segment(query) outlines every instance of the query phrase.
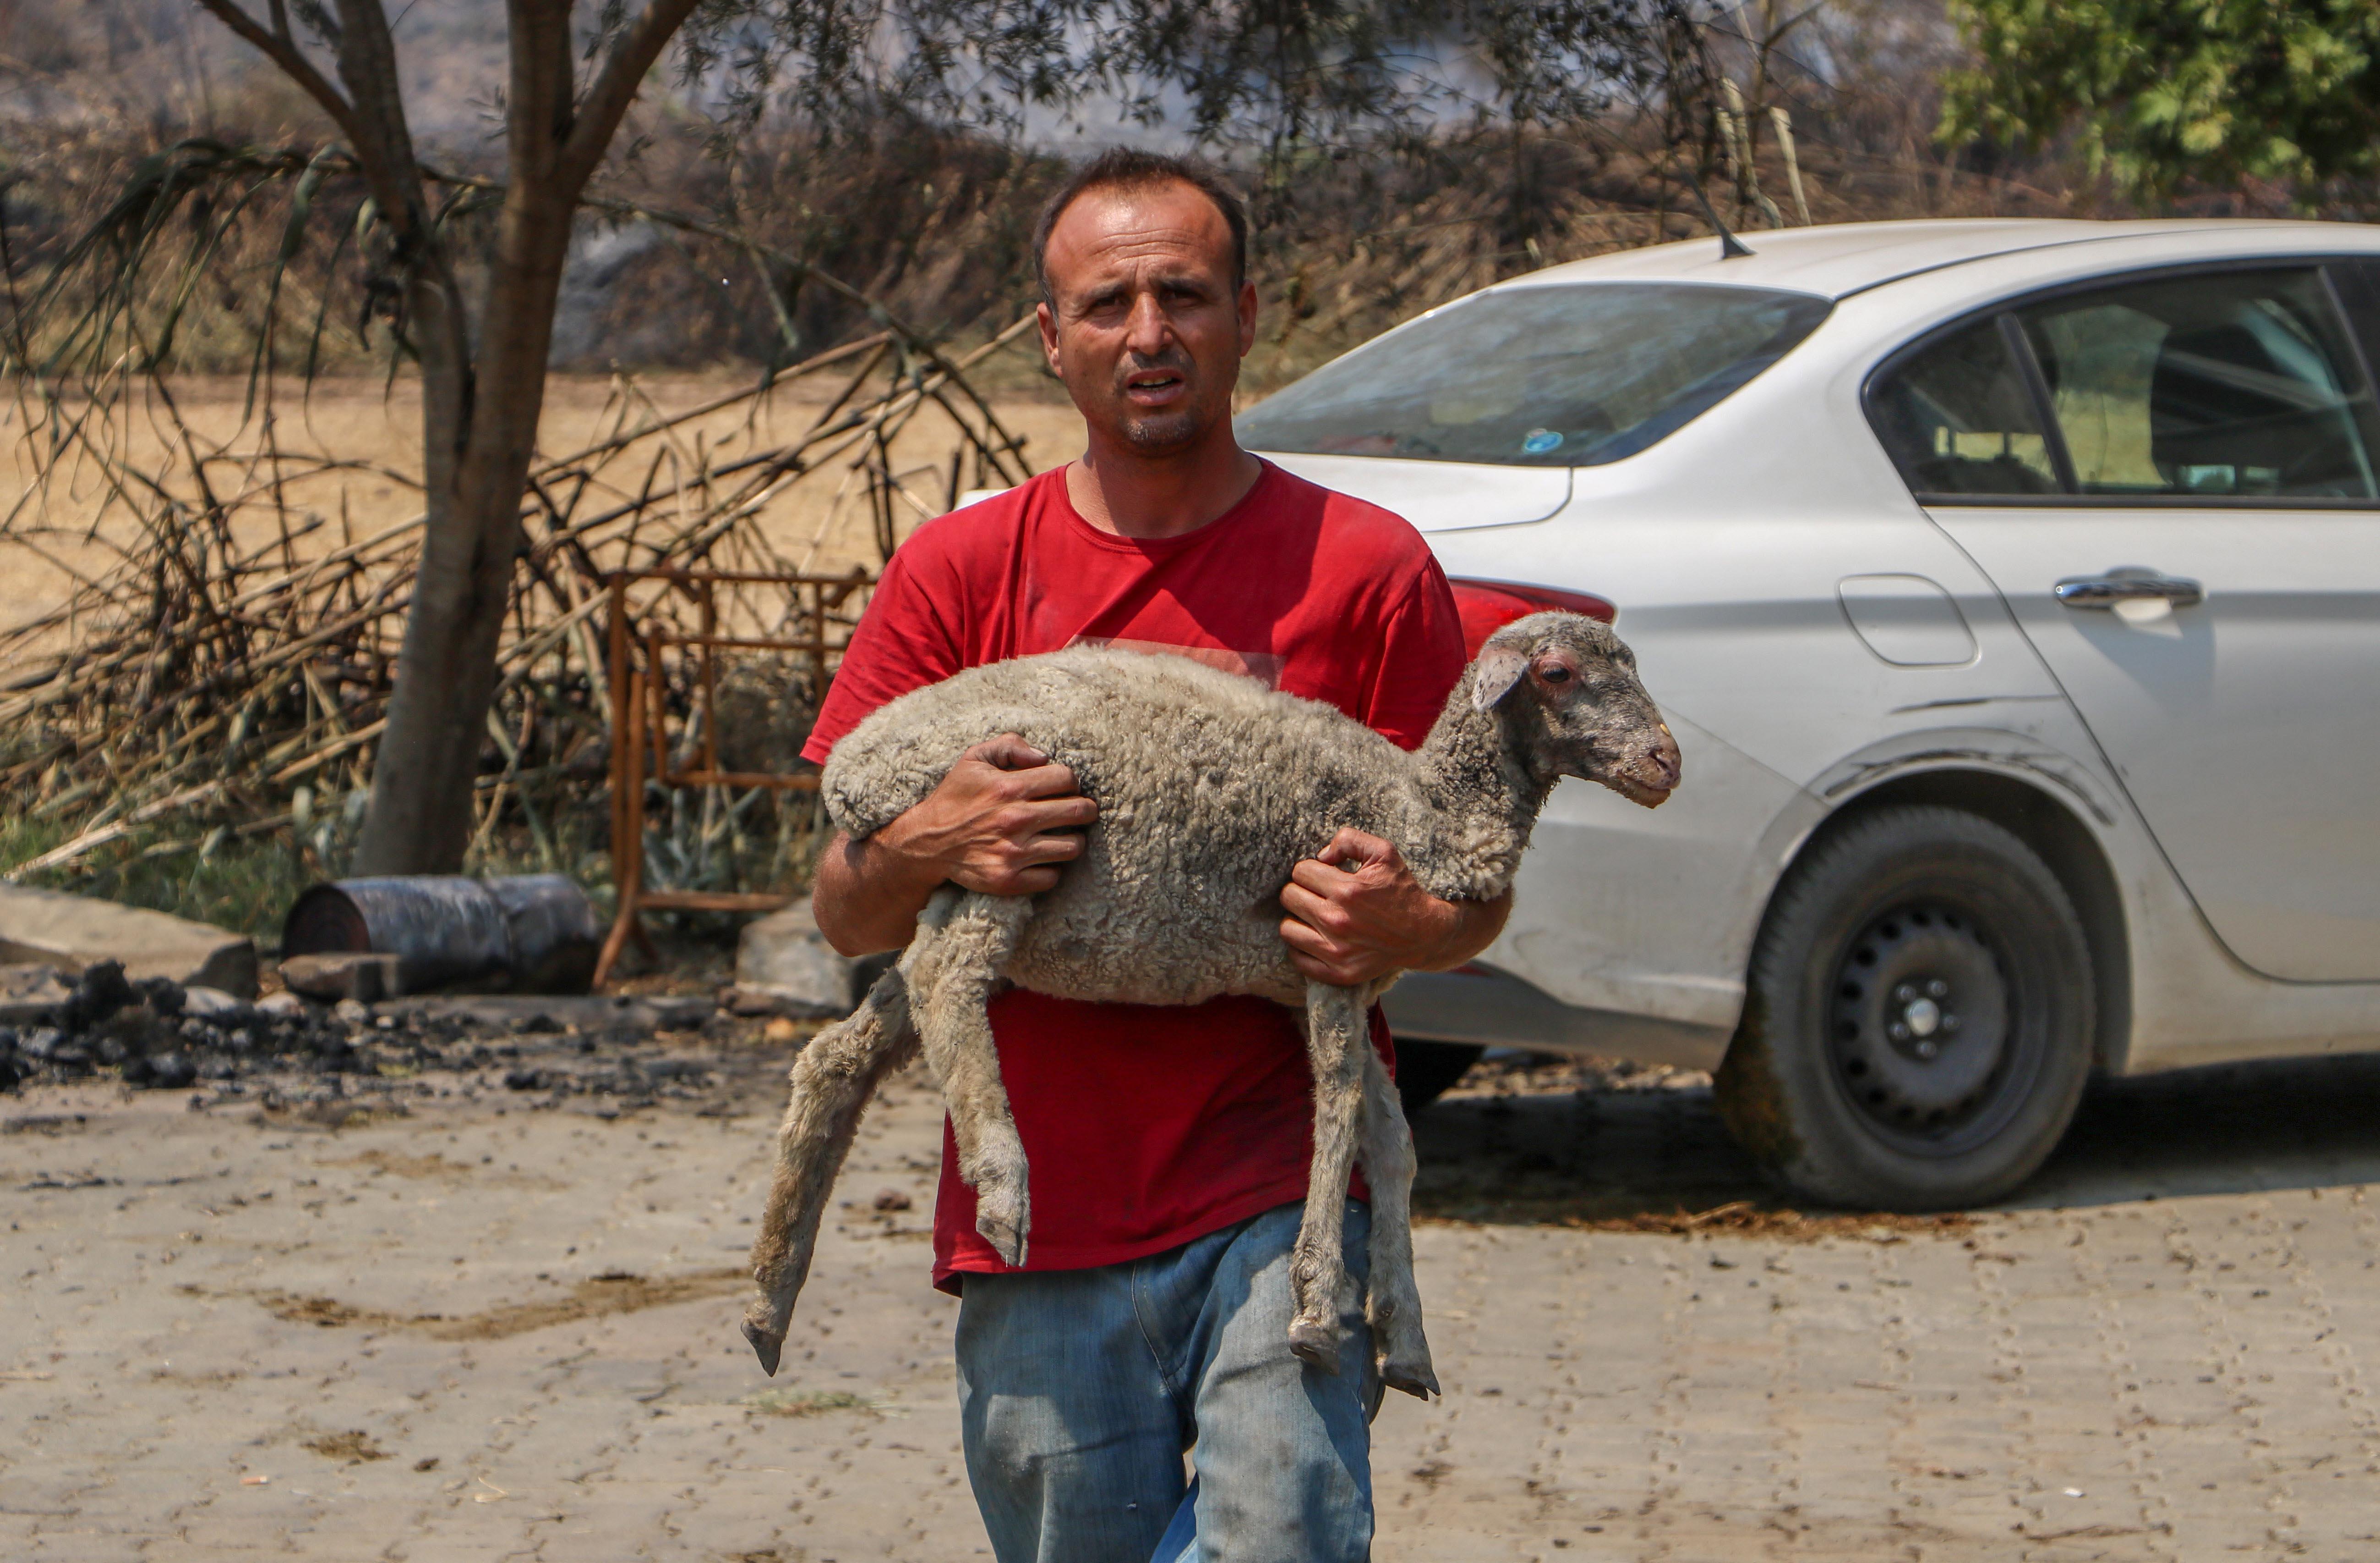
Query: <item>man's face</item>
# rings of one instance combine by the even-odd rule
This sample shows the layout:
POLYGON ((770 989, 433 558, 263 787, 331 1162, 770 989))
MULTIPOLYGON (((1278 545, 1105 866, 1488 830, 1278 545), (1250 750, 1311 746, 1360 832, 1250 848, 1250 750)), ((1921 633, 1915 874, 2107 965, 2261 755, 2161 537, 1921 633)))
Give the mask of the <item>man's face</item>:
POLYGON ((1044 352, 1088 424, 1140 454, 1160 457, 1187 449, 1229 418, 1239 363, 1255 339, 1255 293, 1251 284, 1233 285, 1231 230, 1212 200, 1190 185, 1170 182, 1143 188, 1094 189, 1070 202, 1051 231, 1044 261, 1054 303, 1039 307, 1044 352))

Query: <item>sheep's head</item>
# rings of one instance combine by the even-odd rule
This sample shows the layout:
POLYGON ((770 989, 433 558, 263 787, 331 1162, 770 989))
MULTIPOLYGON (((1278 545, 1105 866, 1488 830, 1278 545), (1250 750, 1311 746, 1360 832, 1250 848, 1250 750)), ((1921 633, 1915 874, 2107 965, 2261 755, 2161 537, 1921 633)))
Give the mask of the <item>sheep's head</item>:
POLYGON ((1468 697, 1475 711, 1495 711, 1531 772, 1548 782, 1562 774, 1594 781, 1648 808, 1664 802, 1680 780, 1680 749, 1636 675, 1633 655, 1607 624, 1583 615, 1550 612, 1529 615, 1500 629, 1487 641, 1472 669, 1468 697))

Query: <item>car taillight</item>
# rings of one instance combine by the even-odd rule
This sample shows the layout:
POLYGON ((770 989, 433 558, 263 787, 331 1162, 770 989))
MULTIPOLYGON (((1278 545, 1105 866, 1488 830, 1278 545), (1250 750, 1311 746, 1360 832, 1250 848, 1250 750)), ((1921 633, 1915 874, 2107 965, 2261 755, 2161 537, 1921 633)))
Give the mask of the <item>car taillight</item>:
POLYGON ((1475 658, 1487 639, 1499 628, 1528 614, 1548 611, 1563 611, 1583 614, 1609 624, 1616 616, 1616 607, 1608 600, 1592 595, 1534 585, 1455 577, 1451 582, 1457 603, 1467 655, 1475 658))

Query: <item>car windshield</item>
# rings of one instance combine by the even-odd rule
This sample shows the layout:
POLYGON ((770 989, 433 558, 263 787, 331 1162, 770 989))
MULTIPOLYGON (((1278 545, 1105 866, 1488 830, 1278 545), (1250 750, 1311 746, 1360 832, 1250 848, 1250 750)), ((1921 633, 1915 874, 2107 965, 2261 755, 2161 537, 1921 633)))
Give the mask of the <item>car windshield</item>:
POLYGON ((1533 285, 1484 293, 1431 312, 1319 369, 1237 417, 1236 432, 1244 448, 1281 453, 1371 455, 1518 466, 1574 466, 1609 463, 1650 447, 1752 380, 1806 337, 1829 313, 1829 300, 1801 293, 1719 285, 1612 283, 1533 285))

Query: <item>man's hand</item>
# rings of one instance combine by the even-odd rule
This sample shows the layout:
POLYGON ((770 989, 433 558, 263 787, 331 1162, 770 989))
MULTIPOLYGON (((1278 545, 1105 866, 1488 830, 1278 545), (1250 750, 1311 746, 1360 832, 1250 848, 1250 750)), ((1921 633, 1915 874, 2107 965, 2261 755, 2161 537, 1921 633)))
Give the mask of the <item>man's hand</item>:
POLYGON ((1318 858, 1299 862, 1280 898, 1287 914, 1280 930, 1295 966, 1309 979, 1337 986, 1357 986, 1398 970, 1445 970, 1460 965, 1494 941, 1510 912, 1511 893, 1487 903, 1440 901, 1421 888, 1391 842, 1350 828, 1342 828, 1318 858))
POLYGON ((1080 829, 1097 819, 1098 805, 1079 794, 1072 771, 1009 733, 968 749, 929 796, 880 829, 873 839, 882 850, 906 862, 911 878, 954 882, 967 889, 998 895, 1028 895, 1052 889, 1059 879, 1056 865, 1076 858, 1084 848, 1080 829))
POLYGON ((931 794, 861 842, 838 835, 822 860, 812 899, 820 927, 838 951, 851 955, 905 946, 927 899, 945 881, 996 895, 1033 895, 1056 886, 1061 866, 1084 850, 1080 829, 1097 819, 1098 806, 1079 794, 1072 771, 1009 733, 968 749, 931 794))

